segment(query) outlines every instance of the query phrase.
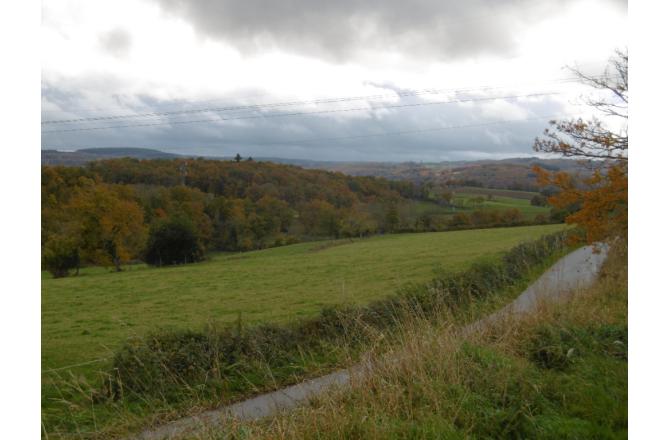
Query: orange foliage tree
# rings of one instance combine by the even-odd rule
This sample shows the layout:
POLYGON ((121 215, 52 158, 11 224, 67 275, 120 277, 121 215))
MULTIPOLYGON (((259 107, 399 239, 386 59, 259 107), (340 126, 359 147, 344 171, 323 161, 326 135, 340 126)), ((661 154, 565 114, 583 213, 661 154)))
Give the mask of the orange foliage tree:
POLYGON ((73 224, 74 236, 78 238, 83 259, 90 262, 107 266, 113 265, 117 271, 121 271, 121 265, 134 258, 139 258, 145 244, 146 234, 143 211, 135 200, 132 188, 116 185, 98 184, 78 189, 63 210, 73 224))
POLYGON ((565 218, 567 223, 578 225, 583 231, 582 239, 589 243, 611 239, 618 237, 626 239, 628 228, 628 139, 627 127, 628 57, 626 52, 618 51, 602 76, 587 76, 575 69, 571 69, 584 83, 604 92, 595 98, 591 98, 586 102, 606 117, 621 119, 621 128, 615 133, 596 117, 589 120, 551 121, 551 128, 545 130, 543 138, 537 138, 534 144, 535 151, 559 154, 563 156, 589 160, 588 165, 594 167, 592 176, 579 182, 573 175, 562 172, 552 173, 534 166, 540 185, 557 187, 559 191, 547 200, 558 209, 579 208, 565 218))

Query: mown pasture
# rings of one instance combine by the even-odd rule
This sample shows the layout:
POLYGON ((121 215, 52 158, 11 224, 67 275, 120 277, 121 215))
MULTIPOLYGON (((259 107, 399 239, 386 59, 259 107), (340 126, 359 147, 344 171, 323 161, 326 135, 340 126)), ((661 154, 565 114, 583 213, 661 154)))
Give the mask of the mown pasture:
MULTIPOLYGON (((281 322, 315 315, 326 305, 346 303, 362 303, 388 295, 404 284, 428 280, 436 271, 460 271, 480 258, 493 258, 514 245, 562 229, 563 224, 416 234, 385 235, 367 239, 314 242, 237 254, 220 254, 203 263, 166 268, 134 267, 118 274, 97 268, 84 269, 78 277, 42 280, 42 369, 46 371, 108 357, 128 336, 139 335, 159 327, 196 328, 208 322, 281 322)), ((79 370, 83 373, 98 366, 88 364, 79 370)))
POLYGON ((537 206, 531 205, 530 201, 525 198, 494 195, 490 198, 480 194, 465 192, 455 192, 453 199, 453 204, 462 208, 469 209, 483 209, 504 211, 510 209, 517 209, 525 219, 534 219, 536 215, 542 215, 548 218, 550 211, 550 206, 537 206))

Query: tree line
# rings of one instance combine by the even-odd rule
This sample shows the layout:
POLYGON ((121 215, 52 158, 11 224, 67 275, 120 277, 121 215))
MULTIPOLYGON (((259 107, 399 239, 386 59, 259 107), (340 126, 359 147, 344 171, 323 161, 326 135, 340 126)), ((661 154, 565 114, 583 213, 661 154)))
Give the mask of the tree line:
POLYGON ((444 203, 443 196, 430 185, 372 177, 357 177, 335 172, 304 169, 296 166, 244 160, 166 159, 145 160, 125 158, 92 162, 83 167, 42 166, 42 246, 43 266, 55 276, 66 276, 84 265, 102 265, 121 270, 122 265, 136 260, 159 266, 200 261, 208 251, 244 251, 283 245, 318 238, 361 237, 383 233, 488 227, 526 223, 518 211, 499 212, 482 210, 446 216, 432 212, 412 213, 409 204, 418 200, 444 203))
POLYGON ((64 276, 85 264, 112 266, 119 270, 123 264, 135 260, 161 265, 198 261, 210 250, 240 251, 276 246, 314 237, 362 236, 380 232, 388 232, 395 227, 387 215, 394 205, 406 200, 421 198, 420 188, 414 184, 367 177, 351 177, 342 174, 255 161, 177 160, 140 160, 127 158, 96 162, 80 168, 43 166, 42 171, 42 251, 44 267, 57 276, 64 276))

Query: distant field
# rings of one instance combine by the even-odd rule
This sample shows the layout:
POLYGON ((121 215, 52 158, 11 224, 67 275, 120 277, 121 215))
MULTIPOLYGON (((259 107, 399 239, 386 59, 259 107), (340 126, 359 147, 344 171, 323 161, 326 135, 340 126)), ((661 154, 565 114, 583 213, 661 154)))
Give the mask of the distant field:
POLYGON ((562 229, 563 225, 538 226, 434 233, 390 235, 352 242, 314 242, 238 254, 217 255, 205 263, 162 269, 139 266, 121 273, 111 273, 101 269, 84 270, 80 277, 42 280, 42 369, 53 369, 110 355, 125 338, 158 327, 199 327, 208 321, 233 322, 240 315, 245 322, 282 321, 316 314, 324 305, 351 302, 359 303, 386 296, 405 283, 428 280, 436 268, 452 271, 462 270, 476 259, 493 257, 516 244, 562 229))
POLYGON ((492 200, 485 199, 479 206, 470 203, 469 199, 477 197, 486 197, 481 193, 472 193, 461 191, 455 192, 454 200, 463 202, 465 207, 473 209, 474 208, 505 210, 513 208, 518 209, 522 215, 528 219, 533 219, 536 215, 540 214, 548 216, 550 212, 550 206, 533 206, 528 199, 522 198, 494 195, 492 200))
POLYGON ((486 188, 476 187, 458 187, 453 190, 456 193, 460 193, 480 195, 486 195, 490 194, 494 196, 508 197, 518 199, 522 199, 529 200, 533 197, 539 193, 536 192, 524 191, 501 189, 486 188))
POLYGON ((468 192, 477 188, 459 188, 454 191, 453 204, 458 204, 459 206, 446 207, 433 202, 423 202, 415 201, 405 205, 402 209, 407 212, 409 217, 413 220, 423 214, 429 214, 446 219, 459 212, 469 213, 474 210, 481 209, 504 211, 511 209, 518 209, 525 220, 533 220, 539 213, 549 218, 550 206, 532 206, 529 199, 538 193, 507 190, 496 190, 492 189, 479 192, 468 192), (486 200, 479 204, 472 203, 469 199, 482 197, 486 200), (493 196, 492 200, 487 200, 487 193, 493 196))

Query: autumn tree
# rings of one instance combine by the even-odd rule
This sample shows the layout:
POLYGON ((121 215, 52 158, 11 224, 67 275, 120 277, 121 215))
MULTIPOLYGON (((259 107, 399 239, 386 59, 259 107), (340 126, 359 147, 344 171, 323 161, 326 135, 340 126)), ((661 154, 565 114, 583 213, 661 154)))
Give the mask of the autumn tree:
POLYGON ((465 213, 455 213, 450 219, 448 223, 449 227, 457 228, 466 227, 471 225, 471 220, 470 216, 465 213))
POLYGON ((343 221, 342 234, 347 237, 362 237, 370 235, 376 232, 378 228, 378 224, 369 212, 365 211, 360 205, 354 207, 351 210, 343 221))
POLYGON ((109 266, 113 265, 117 271, 121 271, 121 265, 139 256, 145 242, 145 231, 143 210, 134 199, 133 192, 130 187, 101 184, 79 189, 64 209, 70 221, 74 223, 72 229, 72 236, 77 238, 83 259, 91 263, 109 266))
POLYGON ((558 154, 588 161, 588 166, 593 168, 592 176, 580 182, 573 175, 563 172, 550 173, 538 167, 534 167, 540 185, 557 187, 560 191, 548 198, 549 202, 557 209, 564 209, 575 206, 579 208, 565 218, 567 223, 579 225, 584 232, 584 239, 589 243, 617 237, 627 238, 628 172, 628 134, 627 130, 628 80, 628 54, 618 50, 602 76, 588 76, 576 69, 571 69, 585 84, 594 88, 597 94, 585 102, 597 111, 608 123, 596 117, 586 120, 580 119, 551 121, 542 138, 537 138, 534 144, 535 151, 558 154), (619 125, 616 131, 609 127, 610 123, 619 125))
POLYGON ((335 207, 326 201, 320 200, 315 200, 304 205, 300 214, 301 221, 304 226, 307 233, 314 235, 321 235, 338 237, 341 231, 342 225, 342 217, 335 207))
POLYGON ((446 189, 441 192, 440 195, 438 202, 442 205, 446 206, 450 206, 451 203, 454 195, 453 195, 452 191, 446 189))

